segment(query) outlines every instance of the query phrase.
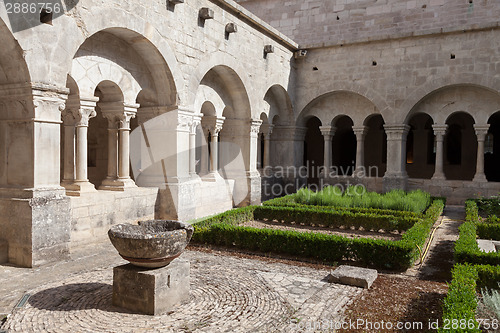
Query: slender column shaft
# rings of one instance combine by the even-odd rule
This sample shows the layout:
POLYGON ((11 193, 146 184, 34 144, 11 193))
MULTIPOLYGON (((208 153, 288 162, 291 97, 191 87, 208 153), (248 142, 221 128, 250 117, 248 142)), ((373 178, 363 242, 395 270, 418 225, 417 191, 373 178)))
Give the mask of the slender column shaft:
POLYGON ((118 150, 117 148, 118 142, 118 129, 110 127, 108 130, 108 161, 107 178, 114 181, 117 177, 118 150))
POLYGON ((204 130, 202 132, 203 136, 202 145, 201 144, 200 170, 200 174, 203 175, 207 174, 208 170, 208 161, 209 157, 208 150, 208 144, 210 144, 208 141, 208 131, 204 130))
POLYGON ((487 180, 484 171, 484 144, 487 133, 489 128, 489 124, 479 125, 481 124, 475 124, 474 126, 478 143, 477 149, 476 172, 473 180, 479 182, 487 182, 487 180))
POLYGON ((194 176, 196 173, 196 131, 191 131, 189 135, 189 172, 190 176, 194 176))
POLYGON ((63 178, 63 182, 68 183, 72 183, 75 178, 75 125, 64 125, 64 163, 63 178))
POLYGON ((356 136, 357 145, 356 148, 356 170, 359 171, 363 168, 364 168, 364 140, 367 130, 368 129, 364 126, 360 126, 362 127, 353 128, 354 133, 356 136))
POLYGON ((210 148, 211 146, 210 163, 210 172, 216 172, 218 169, 218 133, 212 133, 211 137, 210 148))
POLYGON ((118 173, 119 179, 130 179, 129 172, 129 138, 130 128, 120 128, 119 133, 119 156, 118 173))
POLYGON ((432 179, 446 179, 444 172, 444 137, 447 129, 447 125, 441 125, 435 124, 437 125, 433 125, 434 134, 435 134, 436 146, 436 150, 435 171, 432 179))
POLYGON ((80 124, 76 126, 77 132, 77 140, 76 163, 76 181, 80 182, 84 182, 88 181, 87 154, 87 142, 88 126, 80 124))
POLYGON ((262 166, 265 168, 269 167, 270 165, 270 134, 265 134, 264 137, 264 145, 263 162, 262 166))

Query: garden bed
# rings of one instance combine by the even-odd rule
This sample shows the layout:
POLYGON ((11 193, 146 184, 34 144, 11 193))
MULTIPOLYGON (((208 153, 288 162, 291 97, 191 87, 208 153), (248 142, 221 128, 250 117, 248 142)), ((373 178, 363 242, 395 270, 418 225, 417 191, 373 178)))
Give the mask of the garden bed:
POLYGON ((319 226, 302 225, 293 223, 291 224, 287 224, 274 220, 253 220, 239 223, 238 226, 249 227, 261 229, 269 229, 304 232, 312 232, 325 234, 342 236, 348 238, 359 238, 382 239, 394 241, 401 240, 402 236, 398 231, 386 232, 381 229, 377 231, 364 230, 362 226, 358 229, 353 227, 349 228, 342 227, 338 228, 319 226))
POLYGON ((442 200, 435 200, 420 219, 414 213, 402 212, 382 215, 365 209, 355 210, 339 210, 321 207, 253 206, 232 210, 194 223, 195 231, 192 242, 200 244, 209 244, 251 251, 291 255, 331 263, 344 261, 355 262, 359 265, 392 270, 403 270, 409 268, 419 257, 433 225, 442 212, 444 205, 442 200), (289 225, 293 222, 315 227, 320 225, 332 227, 358 228, 404 232, 399 240, 341 237, 343 236, 313 232, 302 232, 294 230, 283 230, 279 228, 259 228, 244 226, 246 222, 265 219, 285 222, 289 225))

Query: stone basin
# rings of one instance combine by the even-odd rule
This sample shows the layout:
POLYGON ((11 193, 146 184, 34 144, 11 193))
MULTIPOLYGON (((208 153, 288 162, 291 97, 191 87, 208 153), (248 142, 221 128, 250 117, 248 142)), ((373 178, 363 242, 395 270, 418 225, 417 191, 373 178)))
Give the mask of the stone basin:
POLYGON ((189 242, 193 233, 194 229, 191 225, 177 221, 161 220, 151 220, 147 221, 140 221, 138 225, 128 224, 113 225, 107 233, 113 245, 124 259, 137 266, 152 268, 162 267, 167 265, 181 254, 189 242))

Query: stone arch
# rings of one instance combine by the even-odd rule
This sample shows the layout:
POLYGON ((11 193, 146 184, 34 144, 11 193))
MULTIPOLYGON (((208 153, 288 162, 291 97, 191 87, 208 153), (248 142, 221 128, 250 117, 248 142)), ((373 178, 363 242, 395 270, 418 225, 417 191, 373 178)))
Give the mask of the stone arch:
POLYGON ((380 114, 372 114, 365 118, 363 124, 366 129, 366 134, 364 138, 364 166, 367 171, 367 176, 374 177, 382 177, 386 171, 387 157, 387 136, 383 126, 385 123, 383 116, 380 114))
POLYGON ((319 87, 315 96, 307 102, 296 105, 296 111, 301 110, 297 117, 298 119, 302 113, 316 103, 320 99, 335 93, 349 93, 358 95, 369 101, 374 106, 378 113, 381 113, 385 120, 389 120, 392 115, 392 109, 381 95, 371 88, 352 82, 336 82, 329 85, 319 87))
POLYGON ((434 132, 432 126, 435 122, 429 114, 423 112, 419 112, 412 115, 412 117, 407 121, 410 128, 407 135, 406 148, 406 167, 409 178, 425 179, 429 179, 433 176, 435 169, 435 160, 436 158, 434 132))
POLYGON ((500 79, 498 79, 488 75, 480 74, 467 73, 465 74, 458 74, 450 77, 440 78, 429 82, 421 86, 414 91, 405 99, 400 108, 403 112, 400 113, 403 118, 397 121, 406 123, 413 113, 418 112, 416 109, 423 101, 429 97, 446 89, 457 87, 473 87, 487 91, 494 94, 500 92, 500 79))
POLYGON ((500 111, 497 111, 490 116, 488 120, 489 127, 487 136, 485 138, 485 148, 484 161, 485 175, 488 181, 500 182, 500 111))
POLYGON ((319 168, 324 165, 324 158, 323 154, 324 148, 324 142, 322 134, 320 130, 322 123, 318 117, 312 115, 307 117, 306 122, 305 120, 306 134, 304 140, 304 151, 303 162, 307 169, 307 180, 308 184, 319 184, 319 168))
POLYGON ((209 58, 201 62, 196 70, 190 77, 187 90, 190 95, 188 99, 191 104, 195 100, 199 87, 207 82, 207 77, 215 73, 221 80, 224 86, 235 89, 232 93, 233 98, 238 98, 242 105, 246 110, 248 119, 253 118, 259 118, 258 111, 255 115, 251 112, 257 108, 252 107, 256 104, 247 93, 252 85, 249 79, 247 72, 240 61, 224 52, 218 52, 212 54, 209 58))
POLYGON ((280 84, 275 84, 268 89, 264 97, 265 112, 269 119, 273 119, 278 115, 280 123, 273 122, 274 125, 281 124, 283 121, 282 125, 291 125, 293 121, 293 107, 288 93, 280 84))
POLYGON ((353 121, 355 126, 362 126, 365 119, 373 114, 380 114, 377 106, 364 96, 351 91, 339 90, 341 91, 332 91, 317 97, 306 106, 299 115, 297 119, 297 125, 302 127, 307 116, 312 115, 317 116, 323 124, 328 124, 332 122, 332 119, 342 115, 348 115, 353 121))
MULTIPOLYGON (((64 49, 58 49, 56 54, 49 53, 50 59, 43 54, 31 52, 27 52, 26 57, 30 69, 35 79, 42 82, 47 82, 46 73, 51 72, 50 82, 58 86, 64 86, 67 74, 71 72, 71 62, 81 45, 91 36, 99 32, 104 31, 111 33, 124 40, 141 56, 151 69, 154 75, 158 93, 162 96, 162 84, 167 89, 165 82, 168 82, 168 105, 178 105, 184 86, 182 73, 179 66, 173 49, 159 31, 153 26, 146 19, 118 7, 93 6, 85 10, 79 11, 80 17, 78 21, 72 17, 64 15, 58 18, 58 26, 59 39, 65 38, 66 35, 71 35, 72 39, 66 44, 64 49), (83 26, 78 22, 86 22, 83 26)), ((49 44, 53 41, 54 37, 51 33, 48 41, 46 36, 38 33, 35 28, 33 36, 25 41, 31 43, 45 42, 49 44)))
POLYGON ((335 135, 333 136, 332 147, 332 166, 337 169, 339 175, 351 175, 354 171, 356 155, 356 137, 353 131, 354 122, 350 116, 346 115, 339 115, 333 119, 332 124, 336 129, 335 135))
POLYGON ((475 122, 474 117, 467 112, 462 111, 458 111, 449 115, 446 120, 447 128, 444 144, 444 172, 447 180, 472 180, 474 176, 475 172, 477 152, 477 146, 476 135, 473 126, 475 122))
POLYGON ((194 112, 199 113, 205 103, 209 102, 213 105, 215 112, 214 116, 222 117, 222 114, 226 105, 221 97, 214 88, 206 85, 201 85, 198 90, 196 96, 194 104, 194 112))

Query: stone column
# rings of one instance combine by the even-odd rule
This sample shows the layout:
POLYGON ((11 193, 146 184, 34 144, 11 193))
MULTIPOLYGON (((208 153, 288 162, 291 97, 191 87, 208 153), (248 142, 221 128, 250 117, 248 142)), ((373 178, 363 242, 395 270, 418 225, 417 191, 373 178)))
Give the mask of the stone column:
POLYGON ((208 158, 209 160, 208 147, 209 143, 208 140, 209 130, 207 127, 203 127, 201 132, 202 132, 203 137, 201 150, 200 165, 200 173, 199 171, 200 176, 205 176, 208 172, 208 158))
POLYGON ((266 168, 270 166, 270 140, 274 125, 269 125, 268 124, 267 129, 264 133, 264 149, 262 165, 263 168, 266 168))
POLYGON ((336 129, 335 127, 331 126, 322 126, 319 128, 324 138, 324 167, 323 176, 326 177, 329 175, 332 164, 332 139, 335 133, 336 129))
POLYGON ((487 180, 484 171, 484 142, 490 126, 489 124, 474 124, 474 127, 477 138, 478 144, 477 151, 476 172, 473 181, 478 182, 487 182, 487 180))
POLYGON ((436 145, 436 151, 435 170, 434 174, 432 178, 434 180, 446 180, 443 167, 444 162, 443 145, 444 137, 446 133, 447 125, 435 124, 432 127, 435 135, 436 145))
POLYGON ((190 126, 189 141, 189 174, 192 178, 197 176, 196 173, 196 139, 197 129, 201 121, 201 117, 199 116, 193 116, 193 120, 190 126))
POLYGON ((252 119, 250 122, 250 149, 249 153, 250 157, 248 170, 249 170, 253 177, 260 177, 260 174, 257 174, 257 153, 258 137, 262 123, 262 120, 258 119, 252 119))
POLYGON ((74 108, 71 108, 67 103, 67 107, 62 113, 64 130, 63 165, 63 179, 61 185, 65 187, 70 187, 74 183, 75 177, 75 130, 76 120, 74 112, 74 108))
POLYGON ((78 196, 85 192, 94 192, 95 188, 93 184, 88 181, 88 168, 87 170, 88 161, 87 152, 88 140, 87 136, 88 132, 88 125, 89 119, 96 116, 95 108, 98 98, 96 97, 88 97, 80 99, 80 107, 76 115, 76 150, 75 181, 71 186, 67 187, 68 191, 66 193, 69 195, 78 196))
POLYGON ((117 170, 118 160, 118 121, 116 113, 108 112, 103 112, 103 116, 108 119, 108 158, 107 177, 102 183, 99 189, 108 190, 114 190, 118 186, 117 181, 118 174, 117 170))
POLYGON ((218 160, 219 156, 218 147, 218 142, 219 134, 222 129, 225 117, 205 116, 203 119, 203 125, 210 134, 211 139, 209 143, 210 147, 209 162, 209 173, 203 179, 210 179, 214 180, 221 177, 218 172, 218 160))
POLYGON ((124 104, 124 112, 118 116, 119 126, 118 130, 119 132, 118 159, 118 179, 120 187, 124 188, 127 187, 136 187, 135 183, 130 177, 130 142, 129 138, 130 132, 130 119, 136 116, 139 105, 124 104))
POLYGON ((362 126, 358 127, 353 127, 353 131, 356 136, 357 145, 356 148, 356 166, 354 174, 363 173, 364 175, 364 139, 366 135, 368 128, 365 126, 362 126))
POLYGON ((403 124, 385 124, 384 127, 387 137, 387 166, 383 181, 384 191, 389 191, 393 189, 401 189, 406 190, 408 178, 406 171, 406 142, 408 131, 410 130, 410 126, 403 124))

